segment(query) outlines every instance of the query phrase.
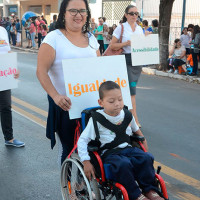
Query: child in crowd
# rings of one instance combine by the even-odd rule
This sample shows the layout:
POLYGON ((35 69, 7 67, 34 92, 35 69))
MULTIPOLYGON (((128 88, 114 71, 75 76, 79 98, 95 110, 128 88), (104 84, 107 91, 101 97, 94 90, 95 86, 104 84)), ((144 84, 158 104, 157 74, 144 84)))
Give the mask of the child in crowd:
POLYGON ((192 54, 189 54, 187 58, 187 61, 186 62, 188 67, 193 67, 193 61, 192 54))
POLYGON ((104 47, 105 51, 107 49, 111 39, 111 36, 109 34, 109 28, 107 24, 105 22, 103 25, 103 35, 104 47))
POLYGON ((47 29, 46 24, 41 24, 41 28, 42 40, 42 42, 47 34, 47 29))
MULTIPOLYGON (((109 123, 118 130, 114 132, 106 128, 97 121, 98 132, 100 136, 99 140, 101 144, 100 148, 102 151, 101 155, 104 163, 110 164, 110 170, 114 178, 113 181, 118 182, 126 188, 130 200, 165 200, 156 193, 157 189, 155 186, 155 172, 153 166, 153 156, 149 153, 145 152, 140 149, 130 145, 130 136, 134 133, 140 136, 143 136, 132 115, 127 109, 123 109, 124 105, 121 90, 117 83, 109 81, 102 83, 99 89, 99 94, 100 98, 98 101, 99 105, 105 109, 99 110, 94 114, 100 115, 109 123), (118 141, 114 148, 108 146, 115 141, 118 141), (123 131, 118 132, 122 127, 123 131)), ((94 168, 91 163, 87 148, 89 142, 96 139, 96 134, 93 122, 94 118, 90 118, 88 123, 81 135, 78 141, 78 153, 84 166, 84 172, 90 181, 92 176, 95 180, 95 173, 94 168)), ((148 149, 146 140, 144 140, 143 144, 146 149, 148 149)))

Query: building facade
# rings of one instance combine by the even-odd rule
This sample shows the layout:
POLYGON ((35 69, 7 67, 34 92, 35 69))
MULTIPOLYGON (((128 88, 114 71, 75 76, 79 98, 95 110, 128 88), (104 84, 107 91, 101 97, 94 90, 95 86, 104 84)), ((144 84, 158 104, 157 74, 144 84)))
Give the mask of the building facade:
MULTIPOLYGON (((25 12, 30 11, 32 11, 39 15, 44 15, 49 24, 52 19, 54 14, 58 14, 58 9, 60 4, 62 0, 0 0, 0 15, 6 17, 12 15, 10 14, 15 14, 21 18, 25 12)), ((132 4, 136 5, 135 4, 135 0, 89 0, 89 3, 91 11, 92 18, 97 22, 98 22, 98 17, 104 16, 107 18, 107 22, 110 24, 114 24, 114 23, 118 24, 122 17, 123 17, 124 11, 127 5, 132 4)))

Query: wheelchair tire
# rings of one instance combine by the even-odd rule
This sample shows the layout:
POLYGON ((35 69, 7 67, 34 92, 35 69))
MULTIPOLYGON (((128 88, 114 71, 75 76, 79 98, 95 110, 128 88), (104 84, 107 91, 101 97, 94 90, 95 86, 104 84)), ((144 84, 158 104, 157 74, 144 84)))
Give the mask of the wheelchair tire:
POLYGON ((76 159, 73 159, 69 158, 64 161, 62 165, 61 172, 61 188, 63 200, 92 200, 94 199, 99 200, 101 199, 100 194, 96 180, 92 180, 90 183, 84 173, 82 164, 76 159))

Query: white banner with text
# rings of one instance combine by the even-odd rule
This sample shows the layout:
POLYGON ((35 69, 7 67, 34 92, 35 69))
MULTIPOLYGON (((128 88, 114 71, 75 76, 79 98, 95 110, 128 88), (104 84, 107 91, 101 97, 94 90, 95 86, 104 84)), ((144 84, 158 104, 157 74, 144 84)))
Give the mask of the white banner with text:
POLYGON ((133 35, 131 38, 131 50, 132 66, 139 66, 146 65, 159 64, 159 39, 158 34, 150 34, 146 36, 144 35, 133 35))
POLYGON ((130 110, 132 107, 129 86, 125 57, 123 54, 118 56, 114 56, 96 57, 91 58, 71 59, 62 60, 66 92, 67 96, 71 99, 72 106, 69 112, 70 118, 71 119, 81 118, 81 112, 85 109, 90 107, 94 107, 98 106, 99 93, 98 92, 101 83, 109 80, 114 81, 121 87, 124 104, 128 106, 130 110))
POLYGON ((14 77, 14 75, 17 71, 17 53, 9 53, 5 54, 0 54, 0 91, 8 90, 9 89, 13 89, 18 87, 18 82, 14 77))

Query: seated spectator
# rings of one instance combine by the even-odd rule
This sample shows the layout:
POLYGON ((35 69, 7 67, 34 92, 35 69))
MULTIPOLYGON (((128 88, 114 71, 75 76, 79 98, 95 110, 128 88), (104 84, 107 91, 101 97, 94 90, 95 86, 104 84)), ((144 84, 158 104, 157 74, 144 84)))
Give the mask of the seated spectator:
POLYGON ((152 33, 154 34, 158 34, 158 27, 159 23, 157 19, 153 19, 155 20, 152 20, 152 33))
POLYGON ((152 33, 153 32, 152 28, 148 26, 148 21, 147 20, 143 20, 142 22, 143 26, 143 29, 144 33, 152 33))
POLYGON ((173 47, 170 51, 169 53, 169 57, 170 55, 171 57, 172 58, 168 59, 168 69, 169 69, 168 73, 172 73, 174 71, 174 74, 178 74, 178 66, 181 66, 186 63, 186 52, 185 47, 181 45, 181 43, 180 39, 175 39, 173 47), (174 67, 175 68, 175 72, 174 69, 174 67))
POLYGON ((191 39, 192 39, 188 33, 187 28, 185 27, 182 32, 181 37, 180 36, 181 43, 186 49, 186 55, 189 55, 190 53, 190 45, 191 39))

